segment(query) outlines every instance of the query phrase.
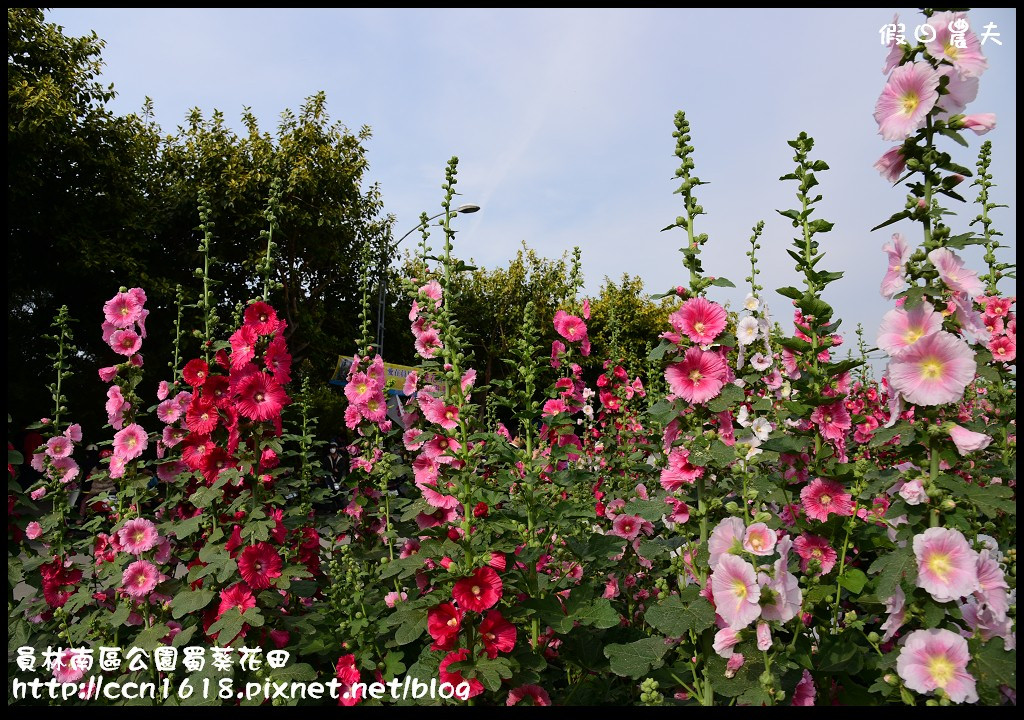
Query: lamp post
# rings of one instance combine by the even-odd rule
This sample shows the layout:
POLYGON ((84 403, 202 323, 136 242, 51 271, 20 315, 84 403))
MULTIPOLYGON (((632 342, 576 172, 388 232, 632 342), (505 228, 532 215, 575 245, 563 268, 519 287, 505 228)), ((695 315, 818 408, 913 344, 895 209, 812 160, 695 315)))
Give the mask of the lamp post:
MULTIPOLYGON (((383 358, 384 336, 384 326, 387 286, 387 263, 390 259, 390 252, 381 263, 381 271, 376 344, 377 354, 383 358)), ((414 232, 421 229, 430 222, 442 216, 446 212, 441 212, 419 223, 403 235, 394 245, 395 252, 401 243, 414 232)), ((480 206, 472 204, 464 204, 454 210, 454 214, 471 214, 480 210, 480 206)))

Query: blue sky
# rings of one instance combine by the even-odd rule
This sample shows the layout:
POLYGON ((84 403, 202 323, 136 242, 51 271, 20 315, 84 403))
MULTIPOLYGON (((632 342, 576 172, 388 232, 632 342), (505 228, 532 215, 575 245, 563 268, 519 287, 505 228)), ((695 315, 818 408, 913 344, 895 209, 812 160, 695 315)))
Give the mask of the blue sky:
MULTIPOLYGON (((237 129, 243 107, 250 107, 265 130, 274 130, 281 112, 324 89, 331 116, 354 130, 369 124, 370 179, 380 184, 386 210, 396 216, 396 238, 415 225, 420 212, 438 213, 445 162, 459 155, 459 191, 483 211, 459 219, 456 252, 490 268, 507 263, 523 241, 549 258, 580 245, 588 292, 596 292, 606 276, 617 279, 625 272, 642 277, 649 292, 660 292, 687 279, 679 253, 684 231, 658 232, 682 212, 674 180, 673 116, 681 108, 690 120, 697 174, 708 183, 697 194, 708 215, 699 219, 697 229, 710 235, 704 267, 743 286, 748 236, 755 222, 765 219, 760 280, 770 289, 797 282, 787 254, 793 228, 774 211, 795 206, 794 183, 777 182, 793 166, 788 140, 805 130, 816 139, 815 155, 833 168, 819 175, 824 200, 819 215, 837 224, 823 239, 825 268, 847 272, 827 293, 848 333, 861 321, 871 339, 888 304, 877 291, 886 263, 880 248, 895 228, 868 231, 904 205, 905 192, 883 181, 870 166, 890 145, 879 137, 871 112, 885 81, 878 29, 891 20, 894 9, 762 10, 548 9, 494 10, 317 9, 313 10, 119 9, 52 9, 46 16, 74 36, 93 30, 106 42, 104 80, 115 85, 117 113, 137 112, 147 95, 155 100, 156 120, 168 133, 183 122, 189 108, 220 109, 237 129)), ((1012 206, 993 215, 1016 259, 1016 12, 1011 9, 981 9, 970 12, 972 30, 994 22, 1003 44, 985 43, 990 67, 968 112, 995 112, 999 126, 982 139, 968 132, 969 150, 948 143, 956 161, 971 168, 984 138, 994 143, 995 199, 1012 206)), ((961 206, 951 224, 961 233, 978 210, 961 206)), ((897 12, 912 29, 924 16, 905 7, 897 12)), ((737 301, 746 292, 715 289, 713 298, 737 301)), ((788 301, 770 292, 767 302, 782 316, 788 301)), ((979 269, 982 251, 973 248, 964 254, 979 269)), ((920 240, 919 229, 902 226, 913 243, 920 240)))

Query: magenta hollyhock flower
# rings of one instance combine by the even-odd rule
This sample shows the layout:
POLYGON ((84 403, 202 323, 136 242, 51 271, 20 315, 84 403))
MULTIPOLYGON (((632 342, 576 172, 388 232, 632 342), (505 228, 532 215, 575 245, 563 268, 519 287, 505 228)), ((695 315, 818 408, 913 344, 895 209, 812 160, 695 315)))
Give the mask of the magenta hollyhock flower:
POLYGON ((896 183, 902 175, 906 167, 906 159, 903 154, 901 145, 892 148, 885 153, 874 163, 873 167, 880 173, 883 178, 892 183, 896 183))
POLYGON ((802 505, 808 518, 825 522, 830 514, 848 516, 853 514, 853 506, 852 497, 839 482, 817 478, 802 489, 801 494, 802 505))
POLYGON ((414 344, 417 351, 424 359, 432 359, 443 346, 438 333, 434 328, 431 327, 424 330, 417 335, 414 344))
POLYGON ((977 553, 971 548, 966 539, 958 530, 939 527, 933 527, 914 537, 913 546, 918 566, 917 585, 929 592, 937 602, 946 602, 970 595, 978 589, 977 565, 977 553))
POLYGON ((742 518, 734 517, 728 517, 719 522, 712 531, 708 541, 709 559, 709 567, 714 570, 723 556, 730 553, 738 553, 742 551, 742 545, 746 528, 742 518))
POLYGON ((138 334, 131 330, 117 330, 110 336, 109 343, 110 347, 117 353, 126 356, 133 356, 141 347, 142 341, 138 334))
POLYGON ((42 529, 40 523, 36 521, 28 523, 25 529, 25 534, 28 539, 34 540, 42 535, 42 529))
POLYGON ((143 309, 142 305, 134 294, 127 292, 120 292, 104 304, 103 309, 105 320, 116 328, 122 329, 131 327, 135 322, 139 320, 143 309))
POLYGON ((481 612, 492 607, 501 599, 503 591, 503 584, 497 573, 491 567, 486 566, 476 569, 472 575, 456 581, 452 591, 453 597, 461 609, 476 612, 481 612))
POLYGON ((372 422, 381 423, 387 418, 387 406, 382 392, 378 392, 369 398, 366 402, 365 406, 361 408, 362 416, 372 422))
MULTIPOLYGON (((982 52, 981 43, 974 32, 969 29, 970 25, 966 12, 939 12, 932 15, 926 23, 934 29, 934 38, 925 44, 928 53, 937 60, 945 60, 951 63, 956 71, 964 77, 980 77, 989 66, 982 52), (965 48, 956 47, 953 42, 953 31, 958 29, 963 31, 965 48)), ((926 37, 932 36, 930 32, 926 37)))
POLYGON ((269 344, 263 358, 265 366, 272 374, 276 382, 282 385, 289 383, 291 379, 292 356, 288 353, 286 342, 283 336, 276 336, 269 344))
POLYGON ((53 458, 62 458, 70 456, 73 450, 73 446, 70 440, 64 436, 62 435, 52 437, 47 441, 45 454, 53 458))
POLYGON ((897 67, 892 73, 876 104, 874 118, 879 126, 879 133, 886 141, 902 141, 925 124, 926 118, 938 100, 939 75, 928 62, 921 61, 897 67))
POLYGON ((220 418, 217 408, 213 403, 196 394, 189 405, 186 417, 186 425, 191 432, 202 435, 208 435, 218 426, 220 418))
POLYGON ((138 555, 149 550, 155 546, 159 538, 155 524, 145 518, 136 518, 126 522, 117 533, 122 547, 125 551, 134 555, 138 555))
POLYGON ((682 361, 669 365, 665 371, 665 377, 672 392, 688 402, 698 404, 706 402, 719 395, 726 379, 726 364, 719 353, 702 350, 695 346, 687 350, 682 361))
POLYGON ((986 288, 979 278, 977 272, 967 269, 962 259, 954 252, 946 248, 937 248, 928 253, 928 259, 939 273, 939 277, 951 291, 965 293, 970 297, 983 296, 986 288))
POLYGON ((929 302, 921 302, 908 311, 898 308, 889 311, 883 316, 877 340, 877 346, 891 356, 898 356, 922 338, 932 335, 942 330, 943 316, 935 311, 929 302))
POLYGON ((52 672, 55 679, 60 683, 76 683, 84 677, 86 671, 84 662, 73 660, 81 655, 71 648, 66 648, 61 652, 52 668, 52 672))
POLYGON ((209 375, 209 368, 207 362, 199 357, 188 362, 183 369, 182 374, 186 383, 193 387, 200 387, 205 383, 209 375))
POLYGON ((710 579, 716 610, 729 627, 739 629, 746 627, 760 616, 761 610, 759 602, 761 592, 757 579, 757 574, 753 566, 736 555, 726 554, 721 556, 710 579))
POLYGON ((1015 334, 1013 335, 1005 335, 994 338, 988 343, 988 348, 992 354, 995 361, 1004 362, 1011 362, 1015 360, 1016 355, 1015 334))
POLYGON ((261 372, 255 372, 243 379, 239 385, 237 392, 238 396, 237 409, 240 414, 247 418, 260 421, 264 421, 279 417, 284 405, 289 403, 290 399, 284 389, 269 376, 261 372))
POLYGON ((976 370, 975 353, 961 340, 948 332, 939 332, 920 339, 895 358, 891 359, 887 367, 887 373, 891 386, 910 402, 920 405, 941 405, 959 400, 968 384, 973 380, 976 370))
POLYGON ((229 339, 231 347, 231 355, 230 362, 232 370, 239 370, 255 357, 256 344, 258 339, 257 333, 252 326, 243 325, 232 334, 229 339))
POLYGON ((683 448, 675 448, 669 453, 667 467, 661 471, 660 480, 661 485, 666 491, 673 492, 678 490, 686 484, 691 484, 705 472, 703 467, 691 465, 689 461, 689 451, 683 448))
POLYGON ((115 434, 113 444, 114 456, 126 462, 138 458, 148 447, 148 437, 146 432, 140 425, 132 423, 115 434))
POLYGON ((510 690, 505 706, 523 705, 538 706, 551 706, 551 700, 547 691, 538 685, 528 684, 510 690))
POLYGON ((159 579, 159 573, 154 565, 145 560, 138 560, 127 566, 122 575, 122 590, 130 596, 137 599, 147 596, 157 586, 159 579))
POLYGON ((474 697, 484 692, 484 687, 478 679, 474 678, 468 680, 462 676, 460 672, 456 671, 449 671, 448 668, 451 664, 466 661, 469 657, 469 649, 463 648, 447 655, 440 663, 438 674, 441 682, 450 684, 453 687, 457 687, 463 683, 468 683, 469 687, 468 697, 474 697))
POLYGON ((633 515, 619 514, 614 518, 613 525, 612 534, 626 539, 631 541, 637 538, 641 530, 643 522, 641 518, 633 515))
POLYGON ((463 612, 450 603, 443 603, 427 611, 427 629, 434 642, 430 648, 434 650, 452 650, 457 643, 457 638, 461 628, 461 624, 464 614, 463 612))
POLYGON ((811 414, 810 420, 819 426, 819 431, 824 438, 836 441, 841 441, 852 426, 852 420, 843 402, 839 401, 818 407, 811 414))
POLYGON ((587 338, 587 328, 584 322, 581 318, 569 314, 563 310, 558 310, 555 315, 553 323, 556 331, 564 338, 570 342, 578 342, 587 338))
POLYGON ((728 659, 733 655, 733 648, 740 642, 741 638, 740 632, 736 629, 729 627, 718 629, 715 635, 712 647, 717 654, 722 657, 728 659))
POLYGON ((814 706, 815 702, 816 690, 813 678, 809 671, 804 669, 800 680, 795 688, 791 702, 791 706, 814 706))
POLYGON ((961 426, 951 422, 946 429, 955 444, 960 455, 963 456, 971 452, 983 450, 992 442, 993 438, 985 434, 971 431, 961 426))
POLYGON ((499 653, 509 653, 515 648, 517 632, 515 626, 505 620, 499 611, 490 609, 479 627, 479 636, 483 643, 485 652, 490 659, 495 659, 499 653))
POLYGON ((267 542, 260 542, 244 549, 238 559, 237 563, 240 575, 250 587, 257 590, 270 588, 272 580, 281 576, 282 560, 276 549, 267 542))
POLYGON ((762 556, 771 555, 774 551, 776 545, 777 539, 776 533, 772 530, 764 523, 755 523, 747 527, 742 543, 743 549, 755 555, 762 556))
POLYGON ((278 324, 278 320, 276 312, 273 307, 262 301, 256 301, 247 307, 244 313, 244 324, 250 326, 259 335, 271 335, 276 332, 278 324))
POLYGON ((702 297, 695 297, 684 302, 681 307, 669 316, 669 321, 675 330, 686 335, 692 342, 702 345, 709 345, 725 329, 727 322, 727 313, 723 307, 702 297))
POLYGON ((374 381, 364 372, 357 372, 352 374, 345 386, 345 394, 350 403, 357 405, 365 406, 369 398, 381 390, 378 384, 374 381))
POLYGON ((566 346, 560 341, 556 340, 552 342, 550 365, 556 369, 560 367, 561 363, 560 357, 566 352, 566 346))
POLYGON ((241 615, 247 610, 256 607, 256 601, 249 587, 243 582, 239 582, 234 585, 219 592, 220 601, 217 611, 218 619, 231 609, 236 608, 241 615))
POLYGON ((897 659, 897 672, 908 688, 920 693, 931 693, 941 688, 951 701, 958 703, 966 702, 973 703, 978 701, 974 677, 968 673, 966 667, 971 658, 966 640, 952 631, 937 628, 928 630, 916 630, 908 635, 897 659))

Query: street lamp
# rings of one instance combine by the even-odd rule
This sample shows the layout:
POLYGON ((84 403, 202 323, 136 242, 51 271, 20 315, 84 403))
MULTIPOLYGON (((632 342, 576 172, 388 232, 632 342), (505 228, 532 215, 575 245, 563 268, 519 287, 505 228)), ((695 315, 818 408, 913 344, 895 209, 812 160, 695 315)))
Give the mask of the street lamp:
MULTIPOLYGON (((378 314, 376 346, 378 355, 383 358, 384 334, 384 323, 386 303, 387 281, 386 262, 390 260, 390 251, 382 261, 380 272, 381 273, 378 314)), ((394 245, 395 252, 401 243, 414 232, 423 228, 433 220, 445 215, 445 212, 441 212, 419 223, 403 235, 394 245)), ((454 209, 454 214, 471 214, 480 210, 480 206, 473 204, 464 204, 454 209)))

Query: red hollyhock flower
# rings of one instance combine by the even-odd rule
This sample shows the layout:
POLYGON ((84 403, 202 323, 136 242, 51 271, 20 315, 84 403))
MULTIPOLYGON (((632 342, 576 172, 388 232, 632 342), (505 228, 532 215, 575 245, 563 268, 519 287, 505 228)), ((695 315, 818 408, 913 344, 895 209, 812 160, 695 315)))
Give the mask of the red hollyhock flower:
POLYGON ((241 526, 236 524, 233 528, 228 540, 225 544, 225 548, 229 553, 232 558, 236 557, 240 548, 242 547, 243 543, 241 535, 241 526))
POLYGON ((213 450, 215 446, 210 440, 208 436, 202 435, 191 434, 182 442, 182 458, 189 468, 193 470, 201 469, 206 454, 213 450))
POLYGON ((281 576, 282 561, 276 550, 269 544, 265 542, 260 542, 255 545, 247 547, 243 550, 237 562, 241 576, 251 587, 258 590, 269 588, 273 579, 281 576))
POLYGON ((339 658, 336 664, 336 677, 341 683, 338 692, 338 706, 354 706, 361 700, 364 690, 360 688, 353 692, 351 689, 352 685, 360 681, 360 672, 355 666, 355 654, 347 654, 339 658))
POLYGON ((237 407, 240 414, 253 420, 264 421, 279 416, 283 408, 290 400, 284 389, 269 376, 261 372, 256 372, 247 376, 238 386, 238 398, 237 407))
POLYGON ((439 650, 450 650, 455 647, 464 613, 450 603, 444 603, 428 610, 427 625, 428 632, 434 641, 430 649, 439 650))
POLYGON ((257 301, 250 305, 244 312, 244 325, 251 327, 254 331, 260 335, 266 335, 273 334, 276 330, 278 321, 276 311, 269 305, 261 301, 257 301))
POLYGON ((220 594, 220 602, 216 616, 218 620, 221 617, 229 610, 236 607, 241 614, 247 610, 256 606, 256 601, 251 591, 244 582, 239 582, 232 586, 221 591, 220 594))
POLYGON ((474 517, 481 518, 486 518, 489 513, 489 508, 486 502, 479 502, 475 507, 473 511, 474 517))
POLYGON ((487 655, 492 659, 496 658, 499 652, 511 652, 515 645, 517 632, 515 626, 506 621, 498 610, 491 610, 479 627, 480 636, 484 644, 487 655))
POLYGON ((208 484, 212 485, 216 480, 222 470, 237 466, 238 462, 233 458, 222 448, 216 447, 205 455, 202 466, 202 472, 208 484))
POLYGON ((55 608, 63 607, 76 589, 82 578, 83 574, 81 570, 68 570, 64 565, 62 558, 55 556, 53 561, 39 567, 42 580, 42 588, 45 601, 50 607, 55 608))
POLYGON ((211 402, 221 409, 230 403, 229 384, 228 378, 222 375, 216 375, 208 378, 203 388, 202 393, 203 398, 211 402))
POLYGON ((284 338, 279 336, 274 338, 270 343, 264 356, 264 362, 267 369, 273 374, 275 381, 283 385, 291 381, 290 369, 291 371, 292 357, 288 352, 286 342, 284 338))
POLYGON ((183 370, 183 378, 191 387, 201 387, 206 381, 209 374, 209 370, 208 365, 205 360, 198 358, 188 361, 183 370))
POLYGON ((243 325, 231 335, 230 342, 232 350, 231 357, 231 368, 235 370, 240 368, 254 358, 255 354, 256 344, 258 337, 255 331, 251 326, 243 325))
POLYGON ((196 393, 190 402, 186 416, 186 425, 191 432, 201 435, 209 435, 218 426, 219 416, 216 406, 196 393))
POLYGON ((501 579, 493 569, 485 566, 477 569, 472 576, 458 580, 453 589, 453 596, 461 609, 479 612, 492 607, 498 602, 502 595, 503 588, 501 579))
POLYGON ((480 694, 484 691, 484 687, 478 679, 474 678, 467 681, 460 672, 448 672, 447 668, 453 663, 464 661, 468 658, 469 651, 464 648, 449 654, 441 661, 439 668, 440 683, 449 683, 453 686, 457 686, 461 683, 468 682, 470 689, 467 697, 474 697, 480 694))

